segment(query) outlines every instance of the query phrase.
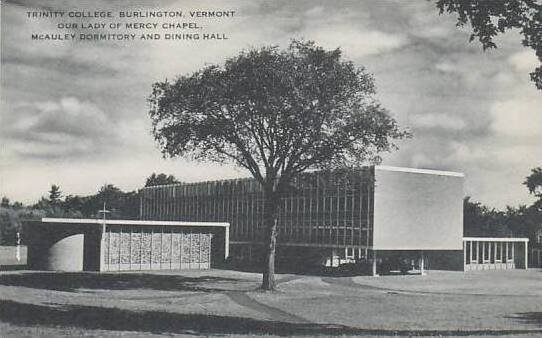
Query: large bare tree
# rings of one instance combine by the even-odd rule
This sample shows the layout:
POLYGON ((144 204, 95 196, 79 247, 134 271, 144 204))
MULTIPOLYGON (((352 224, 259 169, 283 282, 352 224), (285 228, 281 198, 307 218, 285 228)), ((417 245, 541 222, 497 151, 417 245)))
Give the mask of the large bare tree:
POLYGON ((379 152, 394 149, 393 141, 409 134, 399 129, 397 123, 373 97, 375 90, 373 77, 350 62, 342 60, 340 49, 326 50, 310 42, 292 41, 286 50, 275 47, 267 47, 245 51, 227 60, 224 65, 211 65, 193 73, 180 76, 174 81, 155 82, 149 101, 154 136, 165 157, 187 157, 200 161, 231 162, 246 169, 261 185, 264 198, 264 227, 266 231, 266 255, 262 286, 267 291, 275 288, 274 274, 278 211, 281 192, 287 188, 293 177, 308 169, 353 166, 376 159, 379 152))

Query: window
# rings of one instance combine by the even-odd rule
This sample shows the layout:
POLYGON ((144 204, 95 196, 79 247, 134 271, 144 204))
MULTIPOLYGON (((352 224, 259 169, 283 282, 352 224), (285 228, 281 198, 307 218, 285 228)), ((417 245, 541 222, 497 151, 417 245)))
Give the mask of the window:
POLYGON ((493 242, 489 242, 489 252, 490 250, 489 257, 490 263, 495 263, 496 251, 497 243, 493 242))
POLYGON ((542 242, 542 233, 538 233, 540 234, 537 234, 536 241, 536 243, 541 244, 542 242))
POLYGON ((483 260, 484 262, 489 261, 489 247, 490 243, 488 242, 483 242, 483 260))
POLYGON ((353 259, 354 257, 354 248, 350 247, 349 247, 345 249, 345 258, 349 259, 353 259))
POLYGON ((357 250, 357 258, 360 259, 366 259, 365 254, 365 249, 359 248, 357 250))
POLYGON ((477 248, 479 243, 477 242, 471 242, 471 263, 476 264, 478 260, 478 253, 477 248))

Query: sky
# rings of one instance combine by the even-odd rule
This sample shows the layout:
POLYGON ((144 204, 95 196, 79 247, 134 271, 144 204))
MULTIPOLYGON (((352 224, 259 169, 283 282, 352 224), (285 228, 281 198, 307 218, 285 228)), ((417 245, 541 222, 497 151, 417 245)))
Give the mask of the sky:
POLYGON ((232 166, 193 162, 183 159, 164 159, 152 136, 147 101, 153 83, 193 72, 209 64, 219 64, 243 50, 269 45, 285 47, 292 38, 312 40, 328 49, 341 47, 345 58, 375 76, 378 99, 398 122, 413 133, 413 138, 398 142, 399 150, 383 155, 385 165, 456 171, 465 173, 465 195, 492 207, 500 208, 532 203, 532 198, 522 183, 532 168, 542 165, 542 92, 536 90, 528 75, 538 64, 533 50, 522 47, 520 34, 512 31, 495 39, 499 48, 484 52, 477 41, 469 43, 469 28, 456 28, 454 15, 440 15, 433 2, 392 0, 376 1, 172 1, 70 1, 66 0, 40 1, 39 9, 31 0, 2 1, 1 33, 0 195, 26 203, 33 203, 46 194, 52 184, 60 185, 63 194, 84 195, 95 193, 104 183, 113 184, 126 191, 140 188, 151 173, 165 172, 187 182, 248 176, 247 172, 232 166), (168 41, 70 41, 31 40, 31 34, 78 34, 91 32, 79 25, 103 22, 196 22, 202 29, 198 32, 224 34, 228 40, 168 41), (28 18, 27 12, 60 11, 84 12, 111 11, 115 16, 120 11, 236 11, 231 18, 165 19, 28 18), (58 23, 78 23, 78 28, 59 28, 58 23))

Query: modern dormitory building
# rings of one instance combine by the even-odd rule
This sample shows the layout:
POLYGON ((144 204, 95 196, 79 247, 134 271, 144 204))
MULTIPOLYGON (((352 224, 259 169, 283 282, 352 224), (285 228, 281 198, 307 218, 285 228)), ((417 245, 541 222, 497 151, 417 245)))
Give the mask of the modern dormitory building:
MULTIPOLYGON (((382 166, 367 166, 352 171, 312 172, 300 175, 282 197, 278 226, 277 253, 279 263, 300 267, 316 264, 335 266, 345 262, 359 261, 378 262, 392 255, 419 259, 431 268, 461 270, 510 268, 525 265, 526 242, 522 239, 463 238, 463 174, 454 172, 382 166)), ((261 259, 263 255, 263 204, 261 188, 255 180, 249 178, 149 187, 141 191, 141 218, 147 220, 229 222, 230 226, 230 255, 235 259, 248 262, 261 259)))
MULTIPOLYGON (((463 173, 379 166, 371 166, 349 171, 312 172, 299 175, 282 197, 278 223, 277 264, 303 269, 310 266, 335 266, 350 262, 366 263, 375 274, 377 264, 397 257, 417 262, 422 267, 459 270, 502 269, 526 267, 528 239, 508 238, 463 238, 463 173)), ((140 190, 140 220, 74 219, 49 218, 25 223, 24 234, 28 250, 28 268, 33 269, 78 271, 85 270, 97 271, 207 269, 222 262, 227 257, 244 264, 261 260, 263 253, 263 201, 260 186, 253 178, 150 187, 140 190)), ((540 263, 540 249, 532 247, 532 262, 540 263)))

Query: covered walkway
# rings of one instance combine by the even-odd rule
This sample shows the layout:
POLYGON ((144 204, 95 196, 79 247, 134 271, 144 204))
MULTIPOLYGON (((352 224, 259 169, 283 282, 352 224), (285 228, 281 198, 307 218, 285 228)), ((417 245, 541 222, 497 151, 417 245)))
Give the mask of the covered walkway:
POLYGON ((477 237, 463 237, 464 271, 477 270, 497 270, 522 268, 527 269, 528 265, 528 238, 499 238, 477 237))

